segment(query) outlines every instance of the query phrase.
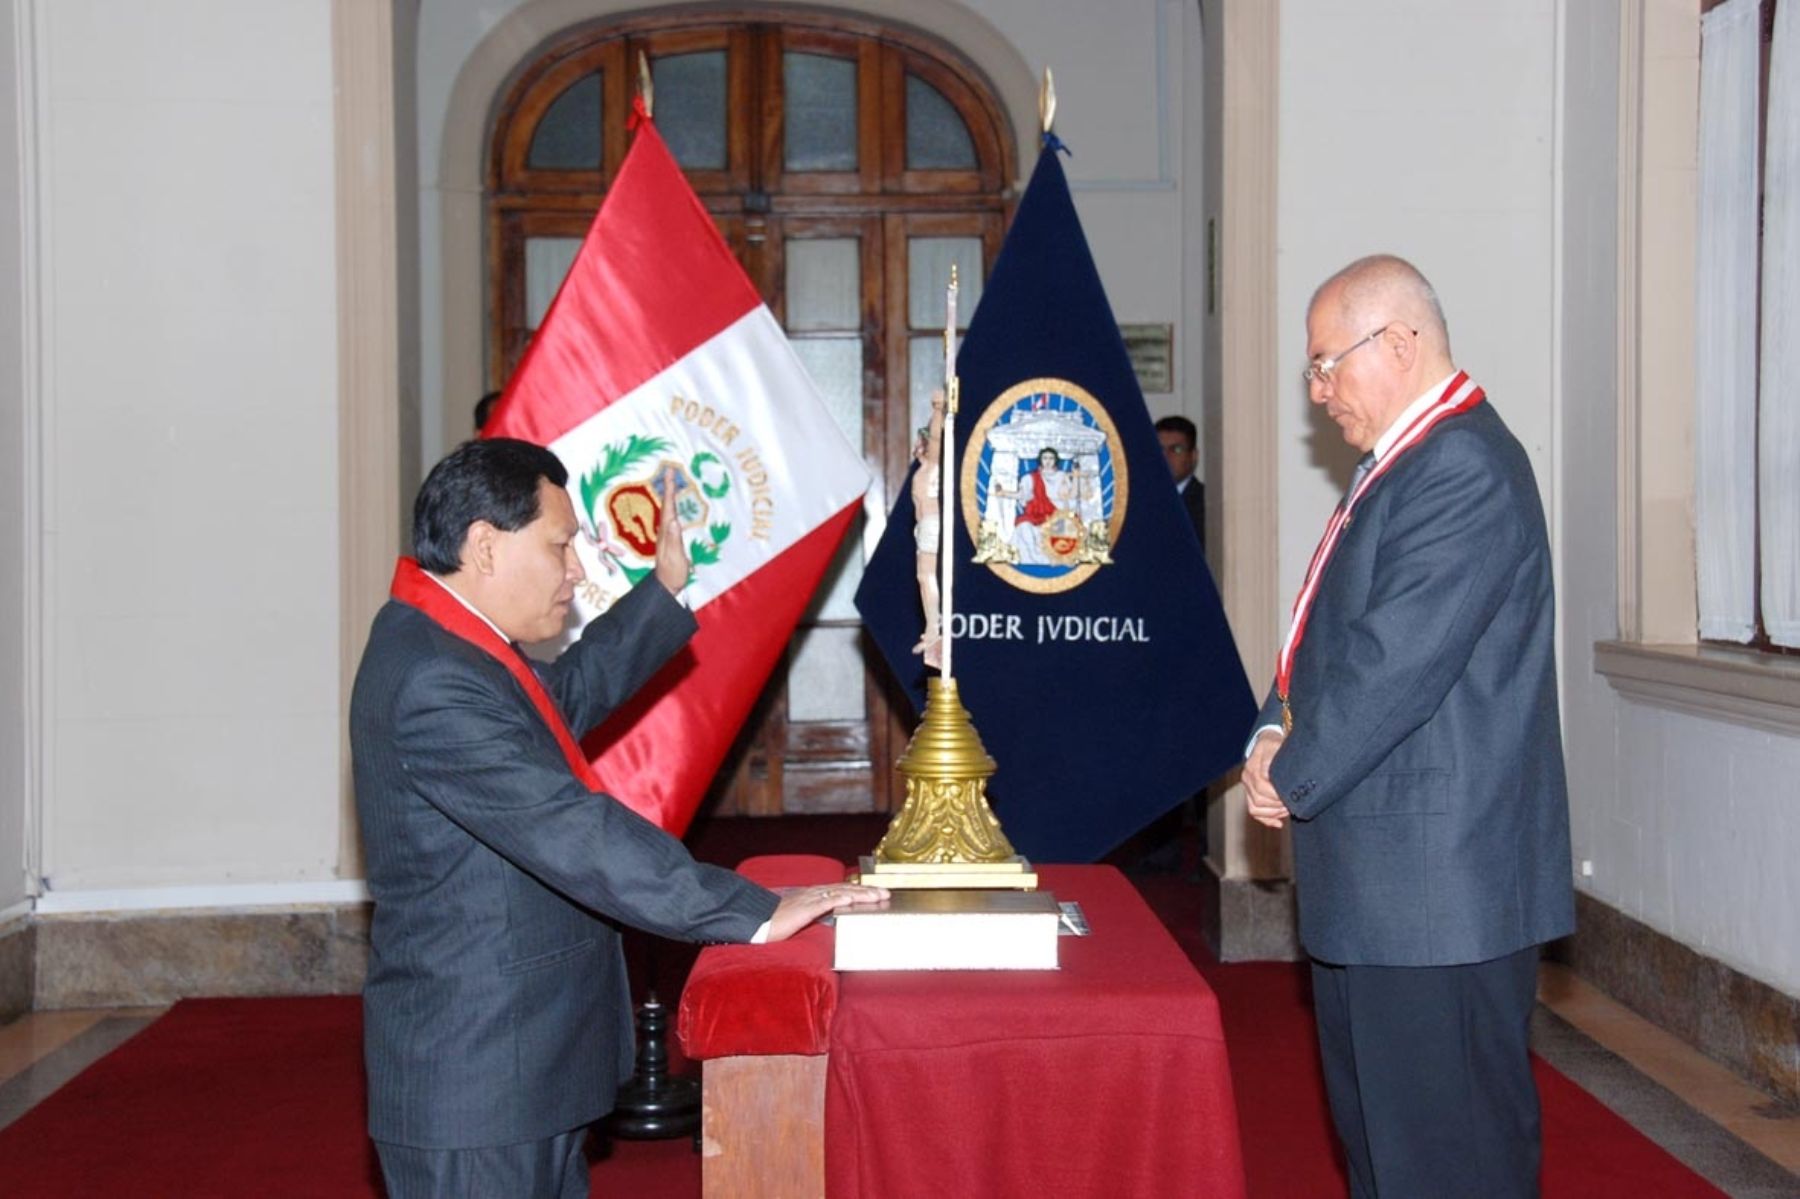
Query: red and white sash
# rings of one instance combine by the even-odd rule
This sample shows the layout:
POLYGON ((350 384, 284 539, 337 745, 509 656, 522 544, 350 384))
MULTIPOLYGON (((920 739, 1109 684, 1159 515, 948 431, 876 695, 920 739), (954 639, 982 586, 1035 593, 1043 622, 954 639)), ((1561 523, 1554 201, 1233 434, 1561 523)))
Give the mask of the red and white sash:
POLYGON ((592 792, 602 791, 602 785, 550 694, 522 656, 484 620, 425 572, 411 556, 398 559, 390 593, 394 600, 418 610, 447 631, 481 649, 505 667, 523 689, 556 740, 573 774, 592 792))
POLYGON ((1292 731, 1290 690, 1293 662, 1303 638, 1324 569, 1350 522, 1356 505, 1380 477, 1408 451, 1420 443, 1440 421, 1467 412, 1483 401, 1485 393, 1465 373, 1459 371, 1432 405, 1417 415, 1332 514, 1322 539, 1312 557, 1294 606, 1289 630, 1277 659, 1277 693, 1281 701, 1283 733, 1292 731))

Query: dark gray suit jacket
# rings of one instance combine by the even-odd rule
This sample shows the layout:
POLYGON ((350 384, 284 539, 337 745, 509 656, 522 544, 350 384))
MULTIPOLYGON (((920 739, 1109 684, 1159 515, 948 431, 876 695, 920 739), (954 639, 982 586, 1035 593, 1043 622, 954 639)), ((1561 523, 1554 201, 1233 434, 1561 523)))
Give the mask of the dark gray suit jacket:
MULTIPOLYGON (((1482 962, 1574 930, 1569 828, 1555 673, 1552 569, 1541 506, 1527 454, 1485 402, 1466 414, 1447 419, 1367 490, 1325 572, 1291 676, 1294 729, 1274 759, 1270 776, 1291 813, 1302 943, 1313 958, 1342 965, 1422 966, 1482 962)), ((1272 689, 1258 725, 1279 722, 1279 703, 1272 689)))
MULTIPOLYGON (((775 909, 775 896, 728 871, 695 863, 679 842, 610 797, 591 793, 572 773, 550 731, 505 666, 409 606, 390 601, 377 615, 354 685, 350 718, 354 778, 374 911, 364 1004, 370 1135, 377 1140, 430 1148, 476 1147, 543 1138, 587 1124, 610 1109, 617 1086, 632 1070, 634 1037, 620 937, 606 917, 672 937, 746 942, 775 909)), ((695 628, 692 616, 651 578, 623 598, 540 676, 577 734, 599 723, 683 645, 695 628)))
POLYGON ((1202 554, 1205 550, 1205 522, 1204 518, 1205 500, 1204 484, 1195 476, 1190 475, 1178 490, 1185 509, 1199 541, 1202 554))

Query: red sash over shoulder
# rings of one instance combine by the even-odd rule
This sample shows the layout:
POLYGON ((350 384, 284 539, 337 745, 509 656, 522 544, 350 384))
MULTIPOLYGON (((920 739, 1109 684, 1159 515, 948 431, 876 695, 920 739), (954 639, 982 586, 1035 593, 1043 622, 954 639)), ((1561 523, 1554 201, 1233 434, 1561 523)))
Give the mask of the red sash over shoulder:
POLYGON ((445 630, 483 650, 507 669, 524 691, 555 738, 576 778, 594 792, 603 790, 599 780, 550 694, 522 655, 491 626, 423 570, 413 558, 403 556, 398 560, 390 594, 394 600, 418 610, 445 630))

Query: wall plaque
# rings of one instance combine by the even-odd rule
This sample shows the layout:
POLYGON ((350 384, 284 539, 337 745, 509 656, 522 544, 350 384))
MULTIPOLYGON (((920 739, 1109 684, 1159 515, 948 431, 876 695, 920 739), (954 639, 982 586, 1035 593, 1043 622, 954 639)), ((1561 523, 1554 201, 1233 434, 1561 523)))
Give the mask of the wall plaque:
POLYGON ((1172 352, 1173 328, 1171 324, 1126 324, 1119 328, 1142 391, 1146 393, 1167 394, 1174 391, 1173 356, 1172 352))

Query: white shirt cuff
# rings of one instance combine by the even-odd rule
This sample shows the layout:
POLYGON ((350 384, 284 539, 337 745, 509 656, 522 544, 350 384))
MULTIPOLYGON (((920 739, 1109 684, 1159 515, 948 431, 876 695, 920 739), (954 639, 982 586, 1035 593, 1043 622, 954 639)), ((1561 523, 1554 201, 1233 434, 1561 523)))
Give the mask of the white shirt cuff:
POLYGON ((1255 729, 1246 744, 1243 756, 1247 760, 1253 750, 1258 739, 1266 732, 1282 733, 1283 731, 1279 724, 1267 724, 1255 729))
POLYGON ((767 942, 771 925, 771 921, 765 921, 759 927, 750 940, 749 944, 763 944, 767 942))

